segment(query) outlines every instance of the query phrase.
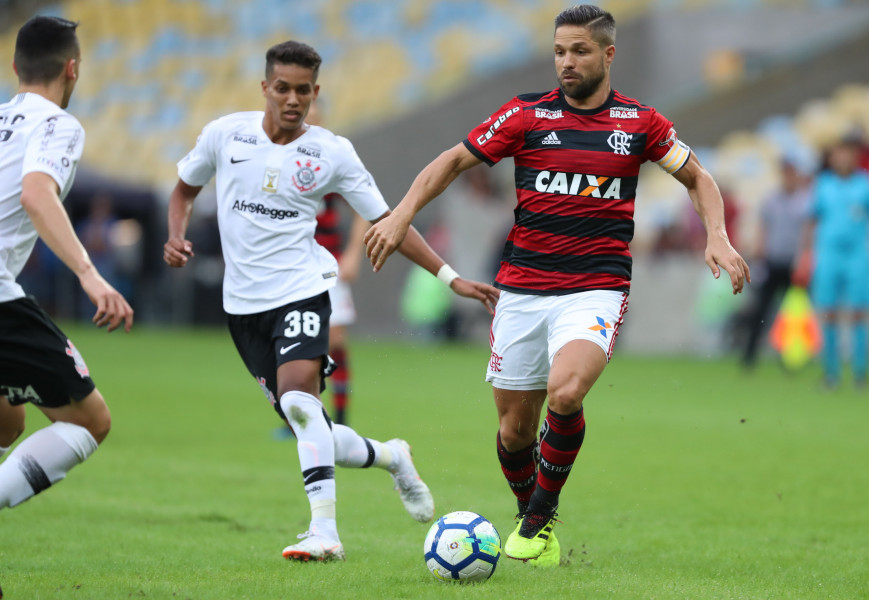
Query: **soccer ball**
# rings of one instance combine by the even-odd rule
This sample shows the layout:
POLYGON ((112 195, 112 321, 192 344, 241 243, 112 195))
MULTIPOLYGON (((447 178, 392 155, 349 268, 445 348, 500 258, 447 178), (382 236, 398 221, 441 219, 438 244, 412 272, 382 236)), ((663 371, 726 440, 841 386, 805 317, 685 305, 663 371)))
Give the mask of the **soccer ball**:
POLYGON ((468 511, 457 511, 442 516, 431 526, 424 543, 424 558, 431 573, 441 580, 469 582, 486 580, 493 574, 501 553, 500 537, 495 527, 487 519, 476 513, 468 511))

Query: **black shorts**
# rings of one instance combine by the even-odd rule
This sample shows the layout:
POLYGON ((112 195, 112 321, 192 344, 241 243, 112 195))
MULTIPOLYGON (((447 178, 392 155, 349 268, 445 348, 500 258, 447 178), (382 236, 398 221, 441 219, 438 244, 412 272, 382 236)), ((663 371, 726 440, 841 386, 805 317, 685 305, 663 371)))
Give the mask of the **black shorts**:
POLYGON ((30 402, 38 406, 55 407, 68 405, 73 400, 80 401, 96 389, 84 360, 74 345, 32 298, 26 297, 0 303, 0 395, 6 396, 10 403, 14 405, 30 402))
MULTIPOLYGON (((279 415, 284 418, 277 396, 277 368, 289 361, 321 358, 323 363, 321 374, 324 378, 330 371, 330 361, 328 357, 329 333, 329 321, 331 313, 331 306, 328 293, 324 292, 318 296, 295 302, 264 312, 247 315, 228 315, 229 330, 236 347, 243 361, 279 415)), ((321 378, 321 391, 325 384, 321 378)))

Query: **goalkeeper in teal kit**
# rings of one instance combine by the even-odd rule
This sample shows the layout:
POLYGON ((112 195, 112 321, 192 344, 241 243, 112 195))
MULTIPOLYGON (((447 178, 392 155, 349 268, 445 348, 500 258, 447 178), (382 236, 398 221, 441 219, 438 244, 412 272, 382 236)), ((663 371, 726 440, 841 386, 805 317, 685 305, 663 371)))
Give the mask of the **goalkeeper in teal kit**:
POLYGON ((814 237, 813 242, 815 265, 811 283, 811 297, 822 321, 823 333, 823 364, 827 386, 837 386, 841 377, 841 365, 838 353, 838 337, 839 315, 845 316, 851 331, 851 366, 856 385, 865 386, 867 373, 867 331, 866 316, 869 309, 869 174, 858 168, 859 146, 855 140, 846 139, 836 145, 830 152, 828 169, 818 175, 809 214, 814 237))

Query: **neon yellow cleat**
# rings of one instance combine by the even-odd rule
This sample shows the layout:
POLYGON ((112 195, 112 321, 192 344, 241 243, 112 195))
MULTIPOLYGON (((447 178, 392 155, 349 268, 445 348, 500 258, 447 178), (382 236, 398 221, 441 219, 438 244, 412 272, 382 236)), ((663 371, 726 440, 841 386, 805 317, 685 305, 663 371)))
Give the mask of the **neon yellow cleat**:
POLYGON ((548 518, 542 515, 531 514, 523 517, 519 522, 516 528, 509 536, 504 547, 504 553, 511 558, 521 560, 538 559, 547 548, 556 519, 554 514, 548 518), (530 539, 520 535, 520 530, 527 519, 542 520, 543 524, 537 532, 530 539))
POLYGON ((550 535, 550 540, 542 554, 537 559, 529 559, 526 561, 528 565, 540 568, 551 568, 560 566, 561 558, 560 545, 553 531, 550 535))

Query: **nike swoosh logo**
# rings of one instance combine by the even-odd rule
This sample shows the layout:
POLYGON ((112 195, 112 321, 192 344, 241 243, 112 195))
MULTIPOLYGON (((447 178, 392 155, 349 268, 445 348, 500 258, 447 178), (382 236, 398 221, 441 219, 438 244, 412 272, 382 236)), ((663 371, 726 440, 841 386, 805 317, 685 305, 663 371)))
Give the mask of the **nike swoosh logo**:
POLYGON ((300 345, 301 343, 300 341, 289 346, 283 347, 281 347, 279 351, 281 355, 283 355, 290 351, 292 349, 300 345))
POLYGON ((236 159, 233 157, 231 157, 230 161, 233 165, 234 164, 251 160, 250 158, 240 159, 236 159))

